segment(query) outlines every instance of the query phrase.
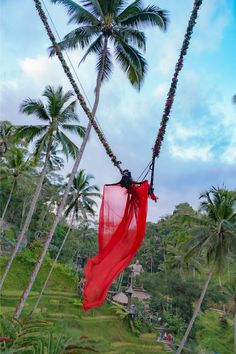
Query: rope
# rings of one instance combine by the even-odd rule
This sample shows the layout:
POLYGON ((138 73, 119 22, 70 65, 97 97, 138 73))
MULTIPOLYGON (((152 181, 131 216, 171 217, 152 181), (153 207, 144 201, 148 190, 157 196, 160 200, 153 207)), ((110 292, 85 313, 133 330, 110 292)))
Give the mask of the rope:
POLYGON ((81 93, 77 85, 67 64, 64 58, 60 48, 51 29, 47 20, 47 18, 39 0, 34 0, 35 6, 41 19, 43 23, 49 38, 56 51, 56 54, 61 63, 65 73, 67 76, 74 90, 82 108, 90 121, 95 131, 107 154, 110 158, 114 165, 114 166, 118 168, 122 175, 122 170, 120 166, 121 162, 117 158, 111 149, 108 142, 105 137, 103 133, 98 126, 81 93))
POLYGON ((152 160, 151 160, 141 173, 137 180, 138 181, 140 180, 143 175, 144 175, 144 178, 143 176, 142 181, 146 178, 151 168, 151 166, 152 160))
POLYGON ((159 157, 163 140, 165 134, 167 123, 170 117, 171 108, 172 108, 177 87, 179 73, 183 67, 184 56, 186 56, 193 30, 196 23, 196 20, 198 16, 198 12, 202 4, 203 0, 195 0, 194 3, 192 12, 189 20, 184 39, 178 60, 175 67, 174 75, 173 75, 169 91, 168 92, 160 126, 156 140, 153 148, 153 152, 151 174, 151 186, 153 186, 154 172, 155 159, 159 157))

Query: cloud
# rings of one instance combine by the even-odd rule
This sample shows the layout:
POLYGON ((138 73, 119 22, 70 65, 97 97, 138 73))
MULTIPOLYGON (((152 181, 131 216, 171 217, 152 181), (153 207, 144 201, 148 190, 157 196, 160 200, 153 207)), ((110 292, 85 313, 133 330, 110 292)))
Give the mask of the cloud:
POLYGON ((212 159, 211 148, 210 146, 204 147, 189 146, 186 148, 178 146, 179 145, 172 144, 170 148, 170 153, 171 153, 173 157, 178 157, 184 160, 199 160, 199 159, 204 162, 208 161, 212 159))
POLYGON ((212 0, 204 2, 200 10, 198 19, 197 21, 196 34, 193 38, 192 45, 192 50, 198 54, 204 51, 216 51, 219 47, 222 40, 224 31, 233 19, 232 10, 233 3, 231 1, 221 0, 212 0))

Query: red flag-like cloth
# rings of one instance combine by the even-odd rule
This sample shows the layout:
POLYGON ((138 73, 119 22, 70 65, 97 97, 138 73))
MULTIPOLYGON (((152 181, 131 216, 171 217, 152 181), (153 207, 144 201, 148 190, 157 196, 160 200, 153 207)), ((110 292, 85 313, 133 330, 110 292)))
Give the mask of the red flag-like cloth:
POLYGON ((139 248, 143 239, 145 232, 146 224, 148 189, 148 181, 140 183, 136 183, 127 188, 121 187, 119 184, 115 185, 104 185, 103 197, 99 217, 98 242, 98 255, 91 259, 89 258, 84 270, 86 281, 84 292, 84 302, 83 307, 85 310, 102 305, 106 297, 107 292, 114 279, 127 267, 139 248))

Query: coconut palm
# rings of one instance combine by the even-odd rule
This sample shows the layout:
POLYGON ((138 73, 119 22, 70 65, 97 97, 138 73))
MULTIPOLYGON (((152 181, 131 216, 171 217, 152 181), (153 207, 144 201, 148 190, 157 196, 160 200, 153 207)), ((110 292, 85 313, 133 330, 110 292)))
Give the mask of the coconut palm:
POLYGON ((42 288, 42 289, 33 309, 30 314, 30 317, 37 308, 51 275, 59 257, 66 241, 68 238, 73 225, 74 220, 79 220, 79 215, 82 214, 82 216, 87 222, 88 218, 88 214, 94 216, 95 212, 94 207, 98 206, 97 205, 93 197, 100 197, 99 188, 95 185, 89 183, 94 177, 91 175, 86 175, 84 170, 80 170, 77 175, 74 179, 69 196, 67 201, 68 205, 65 212, 65 216, 67 217, 71 214, 71 218, 68 229, 54 261, 42 288))
MULTIPOLYGON (((51 148, 50 155, 48 162, 49 170, 54 171, 59 170, 64 167, 64 161, 62 157, 59 155, 63 155, 63 150, 59 148, 59 146, 58 142, 54 142, 51 148)), ((46 151, 42 151, 40 158, 41 161, 45 161, 46 153, 46 151)))
POLYGON ((188 241, 187 246, 189 246, 187 257, 200 252, 204 254, 210 267, 210 269, 200 297, 197 303, 192 317, 177 351, 177 354, 181 353, 183 349, 198 313, 199 313, 203 299, 204 299, 208 286, 214 272, 215 271, 221 272, 228 255, 233 250, 235 253, 236 229, 236 199, 235 195, 224 188, 217 188, 213 187, 199 197, 202 200, 200 208, 205 214, 202 218, 202 222, 197 231, 195 228, 194 236, 188 241))
MULTIPOLYGON (((142 8, 142 2, 138 0, 135 1, 125 9, 121 10, 125 3, 124 1, 87 1, 81 6, 71 0, 52 1, 61 3, 67 8, 69 15, 73 18, 77 17, 76 23, 79 24, 89 23, 89 18, 99 21, 100 17, 104 18, 100 30, 102 36, 98 36, 97 41, 91 47, 87 32, 79 27, 76 38, 79 37, 77 43, 81 45, 83 40, 83 47, 89 46, 84 58, 96 48, 101 45, 99 49, 94 52, 98 55, 97 66, 98 70, 95 91, 95 98, 91 114, 94 118, 98 107, 102 82, 110 77, 111 69, 111 54, 108 45, 110 34, 114 29, 116 15, 121 14, 124 27, 117 35, 121 39, 117 39, 116 50, 116 57, 119 57, 122 64, 122 70, 128 73, 128 77, 130 81, 135 87, 139 88, 143 80, 146 70, 146 62, 140 53, 132 45, 145 49, 146 38, 142 33, 138 34, 138 27, 146 25, 156 25, 165 30, 167 21, 166 13, 153 5, 146 8, 142 8), (125 29, 131 29, 131 27, 135 30, 125 34, 125 29), (124 45, 118 45, 119 40, 124 45), (130 51, 129 57, 125 52, 130 51)), ((54 221, 49 232, 41 254, 30 277, 27 285, 15 312, 15 317, 19 317, 38 273, 52 238, 57 225, 62 217, 67 198, 86 146, 91 131, 92 123, 90 120, 72 170, 54 221)), ((49 26, 39 0, 34 0, 39 14, 52 42, 56 41, 49 26)), ((68 68, 63 58, 60 58, 64 70, 75 87, 74 81, 69 73, 68 68)), ((85 111, 87 112, 86 105, 76 86, 76 92, 85 111)), ((62 50, 68 48, 61 43, 62 50)), ((95 33, 90 36, 91 40, 95 33)), ((55 53, 52 48, 51 54, 55 53)), ((112 154, 111 149, 108 153, 112 154)), ((96 36, 99 31, 96 30, 96 36)), ((92 24, 90 23, 92 31, 92 24)), ((76 46, 70 48, 76 48, 76 46)))
POLYGON ((166 249, 166 253, 164 257, 164 261, 162 265, 159 269, 168 270, 178 270, 178 272, 182 275, 183 279, 185 275, 190 273, 191 271, 195 277, 196 272, 200 273, 200 268, 201 264, 196 257, 186 258, 183 251, 181 247, 181 245, 182 244, 178 245, 169 244, 166 249))
POLYGON ((17 184, 19 177, 23 176, 25 177, 29 177, 29 172, 32 167, 32 161, 29 157, 26 149, 18 147, 11 147, 6 154, 1 167, 1 178, 6 178, 12 180, 12 185, 9 196, 4 209, 2 216, 1 215, 2 220, 4 219, 10 202, 13 194, 17 189, 17 184))
POLYGON ((93 184, 91 184, 91 180, 95 178, 91 175, 86 175, 84 170, 80 170, 75 177, 73 181, 73 184, 70 191, 67 202, 68 206, 65 212, 67 216, 74 209, 76 218, 80 217, 79 216, 79 212, 81 212, 84 219, 87 220, 88 218, 88 214, 95 215, 94 207, 97 207, 96 201, 93 199, 101 196, 99 191, 99 187, 93 184))
MULTIPOLYGON (((143 6, 143 0, 135 0, 130 5, 128 1, 120 0, 115 0, 81 1, 82 6, 74 1, 68 0, 51 0, 52 3, 60 3, 64 5, 67 10, 69 17, 69 23, 75 24, 77 27, 67 34, 62 41, 58 44, 61 50, 81 48, 87 48, 85 53, 80 62, 84 61, 88 55, 95 54, 97 58, 97 70, 99 73, 104 60, 104 67, 100 80, 109 79, 113 69, 112 62, 112 56, 126 73, 131 84, 139 89, 144 77, 147 68, 147 64, 140 51, 144 52, 146 47, 146 38, 144 32, 140 29, 146 26, 156 26, 165 31, 167 24, 167 12, 154 5, 143 6)), ((50 52, 51 56, 55 54, 55 48, 51 47, 50 52)))
POLYGON ((1 122, 0 123, 0 159, 6 153, 14 138, 15 127, 8 121, 3 121, 1 122))
POLYGON ((76 101, 70 101, 74 94, 70 91, 63 93, 62 86, 55 89, 51 86, 47 86, 44 91, 42 96, 46 98, 47 102, 45 105, 41 100, 36 100, 29 98, 24 101, 20 107, 20 111, 30 116, 34 115, 45 124, 32 126, 26 125, 18 128, 16 134, 18 138, 23 138, 28 142, 34 142, 34 155, 39 157, 42 152, 46 151, 44 163, 39 178, 37 186, 31 201, 28 214, 14 250, 10 258, 0 283, 0 289, 1 289, 7 274, 16 255, 22 241, 28 229, 38 200, 44 179, 48 170, 53 141, 57 142, 62 148, 63 153, 67 156, 75 157, 78 151, 77 147, 70 139, 66 133, 70 132, 75 133, 81 137, 84 135, 84 128, 78 124, 79 120, 75 110, 76 101))

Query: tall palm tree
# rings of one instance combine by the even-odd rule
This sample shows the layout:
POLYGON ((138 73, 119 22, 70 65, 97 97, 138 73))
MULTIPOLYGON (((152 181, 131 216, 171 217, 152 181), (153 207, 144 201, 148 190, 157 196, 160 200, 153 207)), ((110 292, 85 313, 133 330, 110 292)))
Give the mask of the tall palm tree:
POLYGON ((84 135, 84 128, 77 124, 72 124, 80 122, 75 111, 76 100, 70 102, 74 94, 70 91, 65 92, 64 94, 61 86, 56 89, 48 85, 44 90, 43 95, 47 101, 46 105, 40 100, 36 100, 28 98, 20 105, 20 111, 28 115, 34 115, 45 124, 30 126, 27 125, 19 127, 17 131, 16 136, 25 138, 27 142, 34 142, 34 155, 38 156, 44 151, 46 151, 44 163, 43 167, 41 171, 36 189, 32 198, 28 213, 23 227, 14 250, 9 260, 0 283, 0 289, 1 289, 13 261, 19 249, 21 243, 28 229, 38 200, 44 179, 48 170, 51 151, 53 145, 53 141, 55 141, 61 145, 63 153, 67 156, 75 157, 78 151, 77 147, 66 134, 66 132, 70 132, 75 133, 81 137, 84 135))
MULTIPOLYGON (((82 27, 75 31, 75 38, 81 47, 89 46, 84 58, 96 48, 98 48, 95 53, 98 55, 97 67, 98 71, 97 75, 95 91, 95 98, 91 114, 93 119, 98 107, 102 82, 110 77, 112 67, 111 62, 111 55, 108 44, 112 32, 114 32, 118 14, 122 17, 124 28, 118 32, 116 42, 116 57, 119 57, 122 64, 122 71, 127 72, 130 82, 139 89, 146 71, 146 62, 140 53, 132 45, 145 49, 146 38, 139 29, 140 26, 151 25, 158 25, 161 29, 166 29, 167 18, 166 13, 153 5, 146 8, 142 8, 142 2, 138 0, 135 1, 124 10, 121 10, 125 3, 124 1, 113 1, 107 0, 89 1, 83 2, 83 7, 71 0, 54 1, 54 3, 62 3, 67 8, 72 22, 77 18, 76 23, 81 25, 85 23, 89 26, 89 21, 99 21, 101 18, 100 29, 100 35, 91 49, 90 40, 95 34, 98 35, 98 30, 91 35, 89 40, 88 33, 82 27), (130 55, 125 55, 128 50, 130 55), (132 35, 131 27, 134 30, 132 35), (120 39, 120 46, 117 44, 120 39), (125 30, 127 27, 127 35, 125 30)), ((92 125, 92 120, 90 120, 72 170, 54 221, 50 230, 39 259, 37 262, 15 312, 15 318, 19 317, 38 273, 58 223, 62 217, 67 198, 86 146, 90 133, 92 125)), ((39 14, 53 44, 55 43, 55 39, 49 26, 39 0, 34 0, 39 14)), ((78 97, 85 111, 90 117, 85 103, 78 90, 63 58, 60 56, 60 60, 67 75, 75 88, 78 97)), ((110 149, 106 148, 113 161, 117 161, 110 149)), ((68 46, 63 48, 63 44, 58 44, 65 50, 68 46)), ((92 31, 94 26, 90 22, 92 31)), ((76 45, 70 47, 76 49, 76 45)), ((51 54, 55 53, 52 48, 51 54)))
POLYGON ((100 197, 99 187, 95 185, 89 183, 94 177, 91 175, 86 175, 84 170, 80 170, 77 175, 74 179, 68 199, 68 207, 66 208, 65 215, 67 217, 70 215, 72 215, 67 232, 66 232, 65 236, 56 256, 45 281, 38 298, 35 304, 33 309, 30 314, 30 316, 34 313, 40 301, 55 266, 63 248, 65 243, 69 237, 75 218, 78 222, 79 218, 79 214, 82 214, 82 218, 86 221, 88 220, 88 214, 95 215, 95 211, 94 209, 97 205, 93 197, 100 197))
POLYGON ((19 147, 10 147, 3 161, 0 172, 1 172, 1 178, 6 178, 12 180, 12 185, 9 196, 4 209, 2 216, 1 215, 2 220, 4 219, 10 202, 13 194, 17 189, 17 184, 19 177, 24 176, 29 178, 29 172, 32 167, 32 160, 28 157, 28 153, 26 149, 19 147))
POLYGON ((210 265, 210 269, 200 297, 197 303, 192 317, 187 328, 183 338, 177 350, 177 354, 181 353, 183 349, 196 318, 200 310, 202 302, 204 298, 210 281, 215 270, 219 272, 222 270, 228 254, 234 249, 235 252, 236 230, 236 198, 234 194, 223 188, 218 188, 212 187, 210 190, 200 196, 202 200, 200 208, 207 216, 207 218, 203 217, 201 225, 199 227, 200 232, 189 240, 188 245, 190 247, 188 252, 187 257, 200 252, 204 254, 207 260, 210 265))

